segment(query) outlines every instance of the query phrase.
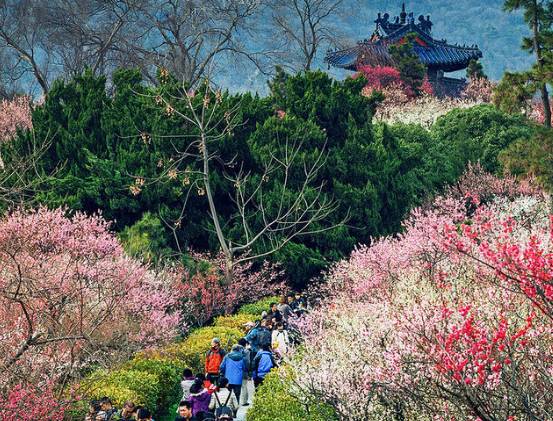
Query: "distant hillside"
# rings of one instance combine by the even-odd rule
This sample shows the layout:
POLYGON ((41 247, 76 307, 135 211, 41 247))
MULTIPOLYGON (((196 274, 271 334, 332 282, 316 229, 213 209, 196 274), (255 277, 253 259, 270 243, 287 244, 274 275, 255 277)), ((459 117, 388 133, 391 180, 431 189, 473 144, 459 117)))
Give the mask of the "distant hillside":
MULTIPOLYGON (((490 0, 486 2, 479 0, 413 0, 405 2, 407 12, 413 12, 416 19, 421 14, 430 15, 434 25, 432 31, 433 36, 439 39, 446 38, 450 43, 469 44, 476 43, 483 52, 482 62, 487 73, 494 80, 500 79, 505 70, 521 70, 527 68, 532 62, 531 56, 520 48, 522 37, 529 32, 520 13, 507 13, 503 11, 503 0, 490 0)), ((374 20, 379 12, 388 12, 392 18, 400 13, 402 1, 372 0, 346 0, 343 10, 346 15, 339 24, 350 43, 370 37, 375 27, 374 20)), ((236 76, 228 76, 225 82, 241 89, 265 90, 264 78, 256 76, 252 68, 249 78, 236 80, 236 76)), ((349 72, 333 69, 329 71, 339 78, 345 77, 349 72)), ((318 63, 319 68, 327 69, 323 62, 324 51, 322 51, 318 63)))

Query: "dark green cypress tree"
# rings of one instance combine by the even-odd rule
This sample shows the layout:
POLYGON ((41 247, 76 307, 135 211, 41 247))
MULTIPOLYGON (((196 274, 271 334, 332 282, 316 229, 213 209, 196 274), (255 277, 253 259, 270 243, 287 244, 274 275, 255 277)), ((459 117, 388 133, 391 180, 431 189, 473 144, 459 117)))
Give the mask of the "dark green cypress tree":
POLYGON ((418 56, 414 51, 413 47, 417 34, 411 33, 405 37, 404 42, 390 47, 389 51, 400 73, 401 80, 404 82, 407 87, 411 88, 415 95, 420 95, 426 72, 426 66, 422 64, 418 56))

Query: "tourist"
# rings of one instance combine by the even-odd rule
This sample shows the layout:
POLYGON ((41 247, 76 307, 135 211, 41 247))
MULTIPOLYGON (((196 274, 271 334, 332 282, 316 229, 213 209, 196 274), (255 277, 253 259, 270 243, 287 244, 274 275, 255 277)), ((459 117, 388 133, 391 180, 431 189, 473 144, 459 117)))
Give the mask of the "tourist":
POLYGON ((245 373, 247 374, 249 363, 246 363, 244 356, 243 347, 238 344, 233 346, 231 352, 224 357, 220 367, 220 377, 223 377, 227 379, 229 384, 228 388, 233 391, 239 401, 241 391, 243 378, 245 373))
POLYGON ((294 294, 290 293, 292 294, 288 294, 287 299, 288 304, 292 310, 293 311, 294 311, 298 308, 299 304, 300 303, 296 301, 294 294))
POLYGON ((178 415, 175 421, 197 421, 197 417, 193 416, 192 411, 192 403, 186 400, 184 400, 179 403, 178 410, 178 415))
POLYGON ((270 304, 270 312, 267 314, 267 318, 272 321, 277 323, 282 321, 283 317, 278 308, 278 303, 274 302, 270 304))
POLYGON ((151 421, 152 419, 152 415, 151 411, 144 407, 138 409, 136 418, 137 420, 138 421, 151 421))
POLYGON ((300 315, 306 312, 308 307, 307 301, 304 295, 300 293, 296 293, 295 296, 295 303, 297 303, 297 307, 296 312, 295 310, 296 315, 300 315))
POLYGON ((183 392, 182 401, 187 401, 190 395, 190 388, 194 383, 195 379, 193 375, 192 370, 188 368, 187 368, 183 370, 183 374, 181 382, 181 387, 183 392))
POLYGON ((205 366, 206 378, 212 383, 217 383, 218 378, 219 374, 220 365, 226 353, 221 347, 219 338, 213 338, 211 344, 211 348, 207 351, 206 356, 205 366))
POLYGON ((211 400, 209 404, 209 410, 215 410, 220 407, 227 407, 231 409, 234 415, 238 411, 239 407, 237 398, 233 390, 228 387, 229 383, 228 379, 224 377, 221 377, 217 388, 211 396, 211 400))
POLYGON ((205 388, 202 380, 197 378, 196 377, 195 383, 191 386, 190 391, 189 401, 192 406, 192 413, 194 417, 198 412, 208 410, 211 397, 209 391, 205 388))
POLYGON ((89 402, 89 407, 87 415, 85 417, 85 421, 96 421, 97 417, 97 416, 100 412, 102 417, 104 415, 101 409, 101 405, 100 401, 96 400, 93 400, 89 402))
POLYGON ((254 357, 261 349, 264 344, 271 345, 271 333, 267 327, 268 323, 266 319, 262 319, 258 326, 254 327, 248 334, 245 339, 249 342, 251 347, 252 357, 254 357))
POLYGON ((287 297, 283 295, 282 297, 281 295, 277 308, 279 312, 282 316, 282 318, 285 324, 287 324, 290 317, 295 315, 294 314, 292 310, 292 309, 288 303, 287 297))
POLYGON ((253 364, 253 375, 254 385, 256 388, 263 383, 265 376, 270 372, 272 368, 277 367, 275 360, 271 351, 270 345, 264 344, 261 351, 259 351, 255 358, 253 364))
POLYGON ((119 415, 119 420, 122 421, 134 421, 135 418, 134 418, 133 414, 135 410, 135 405, 132 401, 128 401, 124 403, 124 404, 119 415))
POLYGON ((250 347, 245 338, 241 338, 237 343, 242 347, 242 351, 244 355, 244 360, 247 365, 247 369, 244 373, 240 395, 239 403, 243 406, 248 406, 250 400, 253 395, 253 385, 251 369, 252 365, 252 359, 250 347))
POLYGON ((273 352, 274 350, 281 359, 288 353, 289 345, 289 339, 287 330, 284 329, 284 323, 279 323, 276 330, 273 330, 272 335, 272 344, 273 352))
POLYGON ((111 399, 108 397, 103 397, 100 401, 101 406, 101 410, 104 412, 104 420, 107 421, 111 421, 114 416, 118 412, 116 408, 114 408, 111 399))

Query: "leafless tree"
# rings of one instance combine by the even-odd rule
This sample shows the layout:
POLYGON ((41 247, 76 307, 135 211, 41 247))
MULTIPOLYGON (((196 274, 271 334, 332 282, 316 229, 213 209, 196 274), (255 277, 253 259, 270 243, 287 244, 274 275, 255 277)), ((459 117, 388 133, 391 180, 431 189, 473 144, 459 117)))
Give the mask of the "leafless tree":
POLYGON ((193 85, 203 78, 213 73, 234 59, 247 61, 262 69, 267 52, 253 50, 245 45, 255 37, 255 19, 260 10, 261 0, 151 0, 143 5, 141 9, 143 32, 147 34, 149 42, 141 47, 135 48, 140 62, 166 68, 179 79, 193 85))
POLYGON ((52 172, 46 174, 40 169, 38 164, 50 147, 52 143, 50 135, 45 139, 37 139, 32 131, 29 134, 30 140, 27 144, 26 150, 21 153, 11 153, 8 159, 3 159, 0 156, 0 207, 10 209, 26 207, 35 204, 37 199, 37 193, 44 190, 46 178, 50 176, 54 176, 63 166, 63 164, 58 165, 52 172))
POLYGON ((261 7, 260 0, 84 0, 77 2, 73 0, 0 0, 0 56, 8 58, 11 69, 8 74, 14 79, 25 81, 29 86, 33 81, 43 93, 47 93, 53 80, 58 77, 71 77, 81 73, 87 68, 96 74, 110 75, 117 67, 139 67, 148 80, 156 82, 156 73, 160 67, 168 68, 174 76, 193 85, 203 78, 209 76, 230 63, 247 61, 265 72, 268 52, 254 49, 251 40, 255 38, 255 18, 261 7))
POLYGON ((21 78, 30 75, 38 84, 43 92, 47 92, 49 87, 49 77, 51 58, 45 47, 45 35, 41 28, 41 2, 30 0, 0 0, 0 36, 4 49, 10 51, 14 70, 18 73, 17 77, 21 78))
POLYGON ((280 51, 283 51, 281 64, 294 70, 311 70, 318 53, 323 48, 339 44, 341 35, 339 21, 352 7, 345 8, 345 0, 269 0, 270 9, 272 14, 272 21, 275 32, 274 38, 281 41, 280 51))
MULTIPOLYGON (((238 264, 265 257, 279 250, 292 240, 300 236, 312 235, 333 229, 346 221, 340 221, 337 225, 326 222, 337 209, 338 203, 324 194, 324 182, 318 181, 320 169, 325 165, 327 154, 325 148, 315 154, 313 159, 304 158, 304 145, 302 139, 283 139, 281 146, 277 151, 271 151, 261 164, 262 171, 254 173, 245 170, 241 162, 234 158, 224 161, 217 146, 220 140, 232 136, 233 131, 244 122, 238 121, 236 112, 240 104, 225 110, 220 91, 213 92, 206 82, 193 96, 185 91, 183 96, 156 97, 156 102, 163 106, 166 113, 180 116, 187 127, 186 134, 180 136, 187 138, 186 147, 180 148, 173 143, 175 153, 170 162, 165 168, 161 177, 173 179, 181 176, 186 190, 185 199, 179 217, 168 223, 175 234, 185 216, 186 205, 189 197, 195 194, 206 198, 213 229, 226 260, 225 276, 228 282, 232 279, 234 267, 238 264), (212 184, 215 166, 222 167, 225 175, 235 188, 228 199, 233 205, 233 221, 224 220, 219 210, 223 203, 217 202, 212 184), (227 226, 232 226, 233 234, 228 231, 227 226)), ((137 189, 145 182, 139 179, 137 189)), ((166 140, 170 141, 176 136, 167 136, 166 140)))

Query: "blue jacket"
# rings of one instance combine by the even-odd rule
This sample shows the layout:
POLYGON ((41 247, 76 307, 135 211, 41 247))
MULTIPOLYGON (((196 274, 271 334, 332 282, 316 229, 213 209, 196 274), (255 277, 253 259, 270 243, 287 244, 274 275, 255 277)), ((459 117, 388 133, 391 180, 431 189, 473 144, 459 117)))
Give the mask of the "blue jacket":
POLYGON ((248 370, 248 366, 244 360, 244 354, 240 351, 236 351, 230 353, 225 356, 221 364, 220 369, 220 374, 225 377, 229 380, 229 384, 234 385, 241 385, 244 374, 248 370))
POLYGON ((254 360, 254 365, 253 374, 254 378, 263 378, 270 372, 272 368, 276 367, 276 365, 272 352, 268 351, 261 351, 257 353, 257 354, 254 360))
POLYGON ((259 351, 264 344, 271 345, 271 332, 266 327, 258 326, 260 327, 253 328, 248 334, 245 339, 250 343, 252 351, 255 355, 259 351))

